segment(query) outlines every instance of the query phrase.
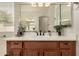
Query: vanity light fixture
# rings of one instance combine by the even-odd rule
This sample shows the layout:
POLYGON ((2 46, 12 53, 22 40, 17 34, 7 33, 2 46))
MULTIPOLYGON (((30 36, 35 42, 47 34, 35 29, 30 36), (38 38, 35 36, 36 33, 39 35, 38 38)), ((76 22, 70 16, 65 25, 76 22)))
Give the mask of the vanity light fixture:
POLYGON ((31 3, 32 7, 49 7, 50 5, 50 3, 43 3, 39 2, 41 3, 31 3))

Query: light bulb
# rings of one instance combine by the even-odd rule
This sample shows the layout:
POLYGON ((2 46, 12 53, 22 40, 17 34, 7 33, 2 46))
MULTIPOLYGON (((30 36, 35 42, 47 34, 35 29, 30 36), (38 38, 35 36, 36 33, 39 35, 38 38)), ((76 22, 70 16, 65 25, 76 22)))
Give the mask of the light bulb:
POLYGON ((45 3, 45 7, 51 6, 50 5, 50 3, 45 3))
POLYGON ((40 7, 43 7, 43 3, 38 3, 39 8, 40 7))
POLYGON ((37 7, 36 3, 32 3, 32 7, 37 7))

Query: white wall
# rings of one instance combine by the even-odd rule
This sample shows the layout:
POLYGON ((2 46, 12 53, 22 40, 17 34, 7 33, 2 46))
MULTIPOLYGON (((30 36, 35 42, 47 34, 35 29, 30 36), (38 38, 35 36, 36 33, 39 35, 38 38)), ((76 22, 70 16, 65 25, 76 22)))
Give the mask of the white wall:
POLYGON ((4 56, 6 53, 6 41, 1 39, 0 40, 0 56, 4 56))
POLYGON ((74 21, 73 19, 74 23, 74 26, 73 24, 74 28, 74 33, 75 33, 77 38, 75 39, 77 39, 76 46, 76 51, 77 49, 76 53, 78 57, 79 55, 79 8, 75 8, 77 9, 74 9, 74 21))

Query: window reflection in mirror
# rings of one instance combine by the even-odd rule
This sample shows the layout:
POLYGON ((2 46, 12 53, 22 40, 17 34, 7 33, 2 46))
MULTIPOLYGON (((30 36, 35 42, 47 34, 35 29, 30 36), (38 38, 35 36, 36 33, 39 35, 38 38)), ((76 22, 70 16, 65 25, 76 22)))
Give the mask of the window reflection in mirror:
POLYGON ((72 13, 72 9, 71 11, 72 7, 71 3, 67 3, 62 5, 61 3, 61 24, 64 25, 71 25, 72 13))

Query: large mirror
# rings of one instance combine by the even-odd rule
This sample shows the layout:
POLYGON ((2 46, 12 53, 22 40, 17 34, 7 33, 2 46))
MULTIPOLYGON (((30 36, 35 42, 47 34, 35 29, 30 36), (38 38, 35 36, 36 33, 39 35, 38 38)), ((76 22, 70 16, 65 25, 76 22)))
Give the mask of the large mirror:
POLYGON ((20 5, 20 26, 21 24, 24 28, 25 26, 25 31, 51 31, 51 32, 55 30, 54 27, 54 26, 62 24, 60 25, 71 25, 72 19, 72 3, 63 3, 65 2, 59 3, 60 2, 56 3, 22 3, 18 4, 20 5))

